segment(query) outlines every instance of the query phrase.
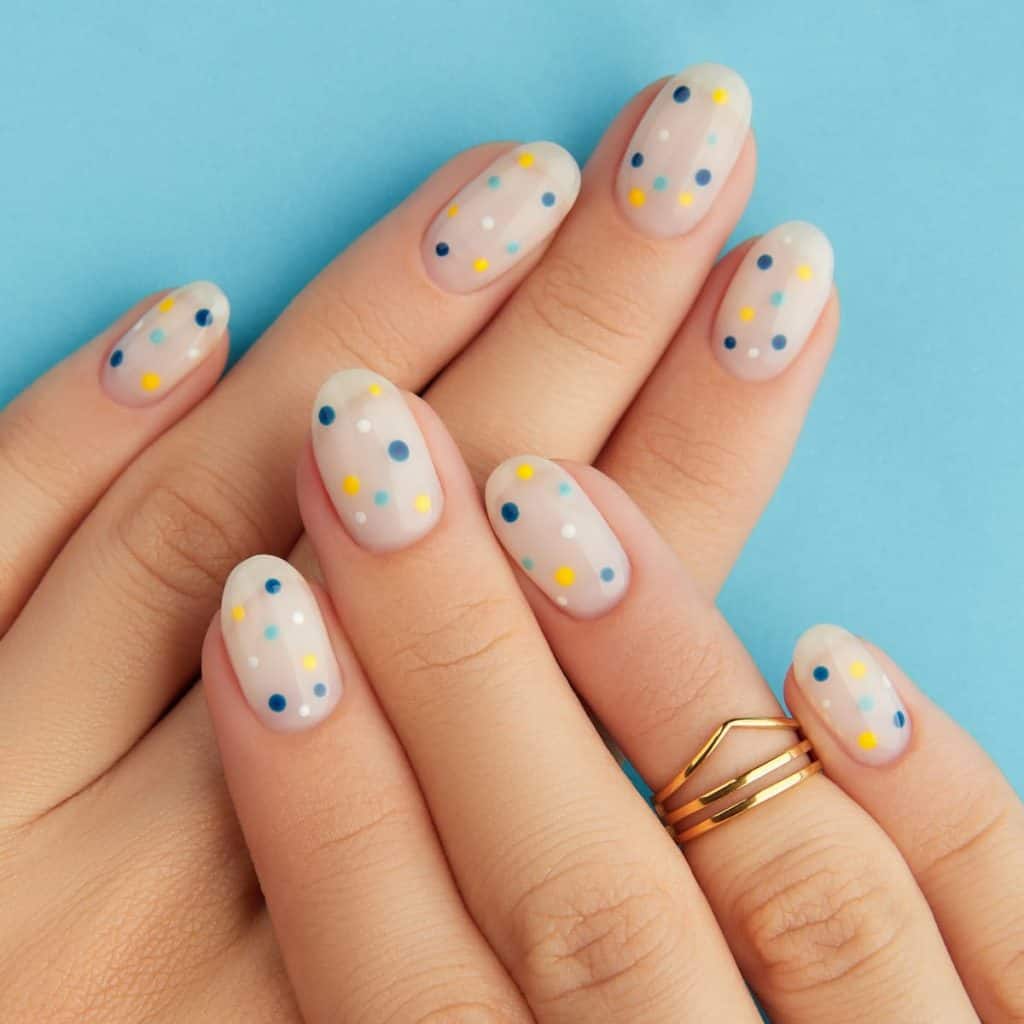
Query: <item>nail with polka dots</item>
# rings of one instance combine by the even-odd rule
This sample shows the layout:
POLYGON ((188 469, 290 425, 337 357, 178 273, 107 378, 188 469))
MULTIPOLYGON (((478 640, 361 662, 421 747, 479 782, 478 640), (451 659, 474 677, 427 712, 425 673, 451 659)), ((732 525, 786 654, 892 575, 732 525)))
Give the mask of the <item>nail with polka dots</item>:
POLYGON ((430 277, 446 292, 469 293, 485 286, 524 258, 554 232, 574 204, 580 188, 580 171, 572 155, 555 143, 542 141, 520 146, 507 151, 452 198, 438 214, 424 237, 421 254, 430 277))
POLYGON ((246 699, 259 719, 275 731, 296 731, 308 728, 323 720, 335 706, 342 692, 342 677, 316 599, 301 575, 288 563, 274 556, 256 555, 239 564, 228 577, 222 599, 221 626, 228 654, 246 699))
POLYGON ((688 233, 704 218, 735 165, 748 134, 752 107, 751 96, 743 79, 734 71, 722 65, 707 63, 690 67, 666 83, 643 116, 625 152, 615 186, 619 204, 629 222, 643 234, 657 238, 670 238, 688 233))
POLYGON ((525 574, 561 609, 580 620, 598 617, 613 608, 625 594, 630 581, 630 563, 615 534, 574 478, 558 464, 531 455, 508 459, 493 472, 486 485, 485 502, 490 521, 501 543, 525 574))
POLYGON ((767 380, 780 374, 798 355, 816 324, 831 293, 834 262, 833 250, 828 238, 814 225, 803 222, 791 222, 776 227, 763 236, 750 248, 733 277, 719 308, 713 328, 712 345, 720 364, 732 375, 748 381, 767 380))
POLYGON ((853 758, 866 765, 879 766, 892 762, 906 750, 911 736, 911 723, 907 710, 889 678, 870 650, 854 635, 835 625, 818 625, 806 632, 797 643, 793 663, 794 678, 801 691, 853 758))
POLYGON ((370 370, 356 369, 338 372, 323 385, 314 404, 312 429, 314 454, 325 487, 347 532, 360 546, 375 552, 388 552, 408 546, 432 530, 441 517, 444 501, 442 489, 422 433, 402 393, 386 379, 370 370))
POLYGON ((195 282, 172 291, 153 306, 118 340, 108 354, 101 380, 106 391, 115 401, 128 406, 146 406, 158 401, 195 368, 214 348, 226 329, 229 316, 229 300, 216 285, 209 282, 195 282))

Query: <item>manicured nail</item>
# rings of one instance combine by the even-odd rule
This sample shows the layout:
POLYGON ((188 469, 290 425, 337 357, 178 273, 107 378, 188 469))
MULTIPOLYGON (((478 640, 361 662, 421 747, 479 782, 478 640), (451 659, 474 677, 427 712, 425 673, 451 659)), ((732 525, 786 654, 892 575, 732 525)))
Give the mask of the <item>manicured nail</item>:
POLYGON ((507 460, 492 473, 486 485, 485 503, 494 530, 511 557, 555 604, 577 619, 595 618, 613 608, 627 592, 631 567, 625 552, 606 521, 573 477, 555 463, 530 455, 507 460))
POLYGON ((278 731, 296 731, 308 728, 323 720, 335 706, 342 692, 342 679, 316 599, 301 575, 287 562, 269 555, 256 555, 239 564, 228 577, 222 598, 221 623, 228 654, 248 703, 266 726, 278 731))
POLYGON ((707 213, 737 160, 749 130, 752 103, 747 85, 735 71, 718 64, 704 63, 689 68, 666 83, 645 113, 625 152, 616 187, 619 203, 628 220, 642 233, 659 238, 679 236, 689 232, 707 213))
POLYGON ((159 400, 195 368, 212 350, 223 334, 229 318, 229 300, 217 286, 209 282, 195 282, 171 292, 145 313, 114 346, 108 355, 103 374, 103 384, 108 394, 117 402, 131 406, 149 405, 159 400))
POLYGON ((736 272, 720 305, 713 330, 712 342, 717 358, 726 370, 744 380, 766 380, 779 374, 796 358, 817 322, 831 292, 834 259, 832 247, 827 237, 814 225, 803 222, 790 222, 777 227, 760 238, 749 250, 736 272))
POLYGON ((580 188, 580 171, 572 155, 555 143, 542 141, 516 147, 501 156, 463 189, 440 211, 424 238, 422 253, 429 275, 443 290, 467 294, 488 284, 533 250, 556 229, 574 204, 580 188))
POLYGON ((315 457, 325 487, 345 527, 356 542, 371 551, 386 552, 406 547, 430 531, 441 518, 444 500, 441 486, 421 431, 401 392, 385 378, 368 370, 357 369, 338 372, 321 387, 313 410, 313 441, 315 457))
POLYGON ((869 649, 857 638, 842 628, 831 625, 818 625, 806 632, 797 643, 793 665, 795 680, 803 693, 854 758, 867 765, 883 765, 896 759, 907 748, 911 733, 911 723, 906 709, 891 681, 869 649))

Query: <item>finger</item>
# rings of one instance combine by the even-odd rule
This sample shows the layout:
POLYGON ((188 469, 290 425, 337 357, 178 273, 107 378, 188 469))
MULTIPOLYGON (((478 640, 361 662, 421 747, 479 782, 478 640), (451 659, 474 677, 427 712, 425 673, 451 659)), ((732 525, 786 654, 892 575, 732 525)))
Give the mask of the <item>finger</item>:
POLYGON ((709 596, 717 593, 778 484, 788 462, 835 341, 839 318, 838 302, 831 287, 833 258, 829 240, 811 224, 786 223, 730 253, 712 273, 689 318, 595 463, 625 488, 683 560, 698 584, 709 596))
POLYGON ((215 285, 200 281, 140 304, 41 378, 0 413, 0 492, 4 497, 0 528, 0 636, 5 632, 61 546, 117 475, 153 440, 202 399, 214 385, 223 368, 227 352, 228 300, 215 285))
MULTIPOLYGON (((533 558, 532 568, 522 576, 560 664, 639 772, 656 790, 666 786, 721 724, 732 719, 780 716, 778 704, 734 634, 685 576, 677 559, 624 493, 593 469, 574 468, 572 476, 556 464, 534 460, 538 469, 529 480, 518 479, 507 463, 488 484, 487 505, 496 530, 514 559, 533 558), (627 550, 632 569, 627 587, 603 570, 614 562, 592 541, 599 514, 580 491, 584 487, 627 550), (580 607, 574 594, 604 587, 604 604, 580 607), (553 564, 566 567, 575 577, 571 584, 548 571, 553 564), (502 510, 511 502, 521 510, 511 523, 502 510)), ((813 777, 687 843, 685 853, 742 970, 775 1021, 847 1022, 866 1019, 957 1021, 972 1019, 972 1010, 925 901, 897 850, 869 816, 825 777, 813 777)), ((665 805, 669 812, 795 745, 797 738, 781 730, 739 731, 665 805)), ((716 812, 801 770, 800 761, 757 780, 755 787, 710 803, 716 812)), ((698 811, 677 827, 687 830, 709 814, 698 811)))
POLYGON ((399 392, 377 375, 352 370, 329 379, 318 396, 313 429, 316 464, 309 455, 300 462, 298 486, 304 521, 317 551, 329 591, 376 692, 413 766, 467 907, 541 1021, 704 1020, 715 1008, 730 1020, 754 1020, 749 999, 682 862, 602 745, 562 677, 488 529, 475 487, 450 438, 424 404, 408 405, 399 392))
POLYGON ((1024 894, 1019 883, 1024 874, 1024 808, 1003 775, 969 736, 919 691, 888 657, 837 626, 817 626, 800 638, 787 684, 787 701, 803 724, 831 778, 874 817, 900 849, 930 905, 959 972, 981 1018, 986 1021, 1024 1020, 1024 894))
MULTIPOLYGON (((751 96, 739 75, 723 66, 703 64, 646 89, 624 109, 586 165, 579 201, 541 262, 474 345, 448 367, 426 395, 459 442, 480 483, 496 462, 515 451, 556 449, 565 456, 591 461, 679 326, 746 205, 755 175, 755 147, 749 132, 751 96)), ((482 181, 480 213, 487 214, 492 191, 482 181)))
MULTIPOLYGON (((460 186, 505 154, 505 147, 491 147, 461 155, 350 248, 308 286, 202 406, 155 445, 121 479, 62 552, 0 647, 0 674, 6 680, 0 698, 0 801, 29 817, 83 787, 127 750, 196 674, 198 646, 228 570, 255 550, 288 551, 300 531, 291 471, 307 427, 308 406, 315 384, 340 366, 366 364, 391 369, 406 386, 420 388, 487 321, 543 249, 546 239, 534 228, 534 249, 523 248, 503 274, 470 296, 444 292, 428 276, 419 252, 426 226, 460 186), (76 632, 75 673, 69 672, 64 651, 39 640, 75 621, 82 608, 89 608, 89 630, 76 632), (84 688, 91 696, 87 707, 79 699, 84 688)), ((521 202, 532 201, 552 175, 552 162, 572 163, 568 154, 547 147, 520 184, 521 202)), ((562 204, 544 212, 543 227, 552 232, 572 201, 567 193, 562 204)))
POLYGON ((306 1021, 436 1019, 470 1011, 488 1019, 526 1021, 531 1019, 517 990, 465 911, 408 763, 327 608, 289 564, 271 556, 254 556, 235 569, 225 586, 220 624, 212 626, 204 650, 205 687, 231 794, 256 868, 282 953, 306 1021))

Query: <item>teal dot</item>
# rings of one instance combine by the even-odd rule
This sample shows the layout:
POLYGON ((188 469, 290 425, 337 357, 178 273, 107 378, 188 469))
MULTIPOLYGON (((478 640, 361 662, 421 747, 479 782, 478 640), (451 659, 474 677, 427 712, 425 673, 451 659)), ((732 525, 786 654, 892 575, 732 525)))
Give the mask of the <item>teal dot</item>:
POLYGON ((717 144, 718 138, 716 133, 712 133, 707 136, 707 142, 709 145, 713 145, 717 144))
POLYGON ((563 481, 559 484, 558 491, 559 495, 565 497, 571 495, 572 491, 572 487, 568 483, 563 481))
POLYGON ((776 307, 781 306, 784 300, 784 293, 780 291, 776 291, 771 294, 770 299, 771 304, 776 307))
POLYGON ((373 499, 376 506, 385 506, 389 500, 389 495, 387 491, 383 490, 379 490, 374 493, 373 499))
POLYGON ((521 563, 523 567, 526 571, 533 571, 535 564, 533 559, 529 557, 524 557, 521 563))
POLYGON ((668 183, 667 178, 663 176, 657 176, 654 180, 653 185, 653 189, 659 191, 666 190, 668 183))
POLYGON ((874 698, 868 695, 861 696, 857 703, 858 708, 863 712, 869 712, 874 709, 875 703, 874 698))
POLYGON ((149 334, 149 340, 154 343, 158 344, 164 341, 166 336, 164 331, 160 328, 156 328, 149 334))
POLYGON ((821 682, 825 682, 829 679, 830 675, 828 668, 822 665, 818 665, 813 671, 813 676, 816 681, 821 682))
POLYGON ((506 251, 510 254, 514 254, 518 252, 520 248, 519 242, 511 241, 506 246, 506 251))
POLYGON ((278 625, 268 625, 264 631, 264 635, 267 640, 273 640, 278 636, 280 631, 278 625))
POLYGON ((488 178, 487 185, 492 189, 497 189, 500 185, 501 181, 499 175, 493 175, 488 178))
POLYGON ((601 580, 607 583, 613 581, 615 577, 615 573, 613 568, 606 566, 600 570, 600 576, 601 580))

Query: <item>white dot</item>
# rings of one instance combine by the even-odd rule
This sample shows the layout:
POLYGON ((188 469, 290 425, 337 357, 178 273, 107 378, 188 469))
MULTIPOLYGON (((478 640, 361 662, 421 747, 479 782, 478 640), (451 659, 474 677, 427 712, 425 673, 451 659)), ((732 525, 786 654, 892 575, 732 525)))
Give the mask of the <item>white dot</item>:
POLYGON ((748 350, 747 354, 748 358, 753 359, 757 359, 760 354, 760 350, 755 347, 748 350))
POLYGON ((145 319, 141 318, 134 324, 133 329, 135 332, 141 329, 143 325, 144 320, 145 319))
POLYGON ((787 234, 783 239, 783 243, 786 245, 791 245, 793 241, 792 235, 787 234))
POLYGON ((356 427, 357 431, 364 434, 369 432, 372 426, 370 420, 363 418, 356 421, 356 427))
POLYGON ((666 141, 670 138, 670 134, 668 130, 663 128, 659 131, 657 136, 660 141, 666 141))
POLYGON ((484 230, 488 231, 493 229, 495 225, 495 221, 493 217, 489 216, 485 216, 481 221, 481 225, 484 230))
POLYGON ((559 595, 556 599, 556 603, 561 607, 566 607, 568 604, 568 598, 563 595, 559 595))
POLYGON ((831 701, 828 699, 822 700, 822 704, 825 709, 829 709, 831 706, 831 701))
POLYGON ((311 710, 308 704, 302 704, 298 709, 298 713, 300 717, 305 718, 310 716, 311 710))
POLYGON ((196 347, 190 347, 186 353, 187 357, 192 360, 199 358, 200 354, 200 349, 196 347))
POLYGON ((575 537, 577 530, 574 524, 570 523, 566 523, 561 528, 561 536, 566 539, 571 539, 575 537))
POLYGON ((886 689, 892 689, 893 685, 890 679, 884 674, 882 677, 883 684, 886 689))
POLYGON ((362 525, 367 522, 367 517, 365 512, 361 511, 357 511, 355 514, 355 519, 358 524, 362 525))
POLYGON ((247 661, 249 666, 256 669, 259 665, 259 658, 253 655, 248 657, 247 661))
POLYGON ((303 624, 304 620, 304 614, 300 611, 295 611, 292 615, 292 619, 293 623, 299 625, 303 624))

